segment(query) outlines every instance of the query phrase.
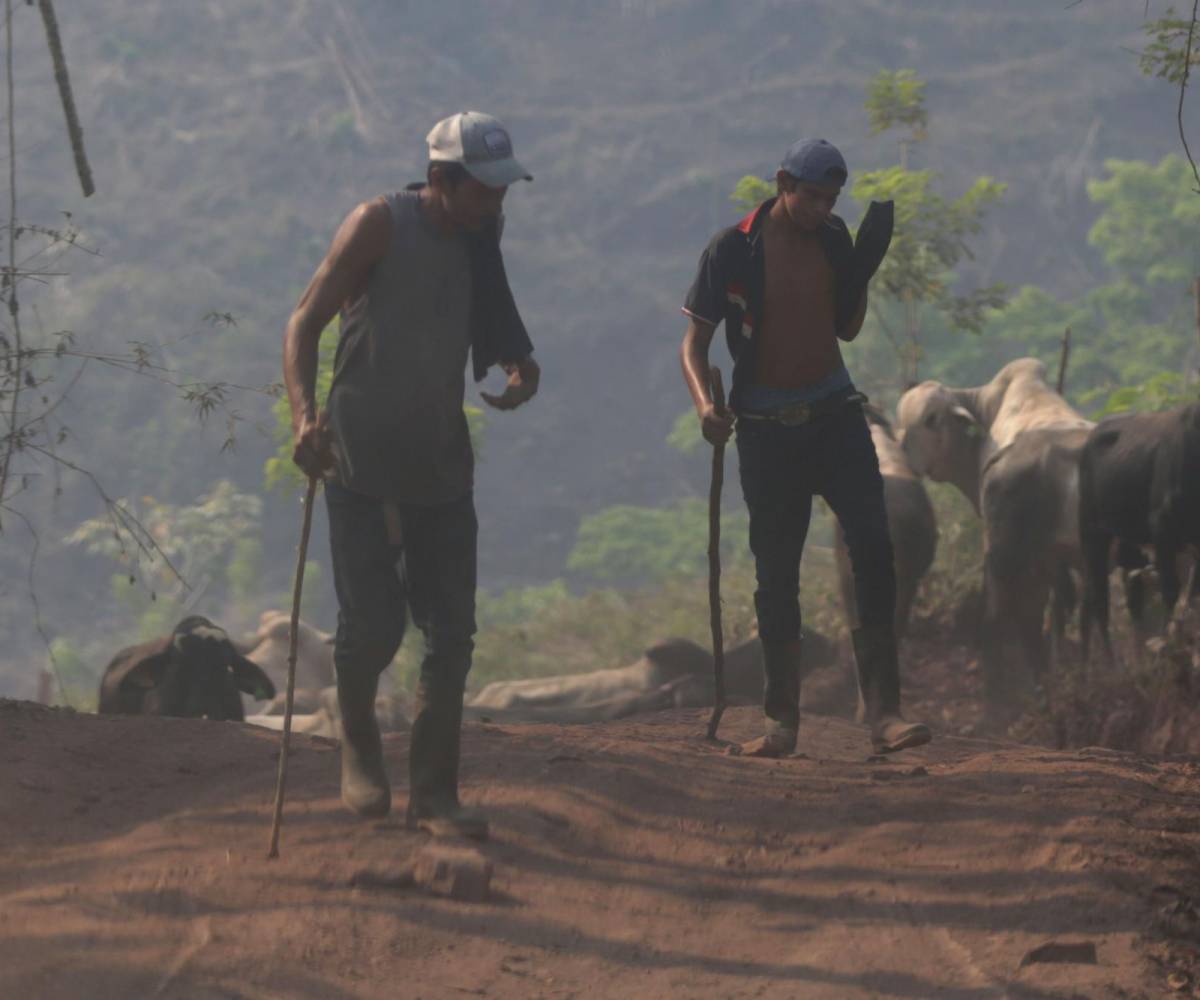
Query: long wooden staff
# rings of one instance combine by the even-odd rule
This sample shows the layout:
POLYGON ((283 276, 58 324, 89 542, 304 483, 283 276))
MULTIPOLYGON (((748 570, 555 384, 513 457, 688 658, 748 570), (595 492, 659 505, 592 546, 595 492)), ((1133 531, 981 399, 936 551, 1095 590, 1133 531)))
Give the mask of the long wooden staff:
MULTIPOLYGON (((710 618, 712 637, 714 669, 714 707, 708 724, 707 735, 708 740, 716 740, 719 724, 726 705, 723 638, 720 587, 721 566, 720 561, 720 531, 721 497, 723 485, 725 444, 714 445, 709 500, 709 534, 708 545, 710 618)), ((718 414, 724 414, 726 405, 722 379, 719 369, 713 366, 710 370, 710 385, 713 404, 718 414)))
POLYGON ((277 782, 268 858, 273 859, 279 856, 279 841, 282 819, 293 710, 298 640, 298 629, 303 581, 318 477, 310 475, 304 502, 303 523, 295 575, 289 637, 288 674, 286 691, 284 723, 282 731, 277 782))

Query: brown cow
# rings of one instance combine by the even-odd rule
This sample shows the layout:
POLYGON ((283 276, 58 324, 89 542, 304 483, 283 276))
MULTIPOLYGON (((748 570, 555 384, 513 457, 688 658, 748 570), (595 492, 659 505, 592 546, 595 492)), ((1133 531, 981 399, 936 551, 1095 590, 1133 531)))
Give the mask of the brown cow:
POLYGON ((120 650, 108 664, 101 679, 98 710, 101 714, 139 714, 241 721, 245 715, 239 691, 261 699, 273 698, 276 691, 268 675, 238 652, 224 631, 202 616, 190 616, 179 622, 169 636, 120 650))
POLYGON ((957 390, 929 380, 907 391, 898 404, 898 422, 912 467, 923 476, 955 484, 980 513, 984 523, 984 605, 982 649, 986 694, 995 705, 1015 682, 1007 647, 1016 640, 1036 678, 1044 670, 1047 658, 1043 629, 1044 615, 1052 593, 1059 593, 1057 635, 1070 585, 1070 570, 1081 568, 1078 522, 1078 458, 1092 426, 1046 383, 1043 363, 1026 357, 1009 363, 985 386, 957 390))

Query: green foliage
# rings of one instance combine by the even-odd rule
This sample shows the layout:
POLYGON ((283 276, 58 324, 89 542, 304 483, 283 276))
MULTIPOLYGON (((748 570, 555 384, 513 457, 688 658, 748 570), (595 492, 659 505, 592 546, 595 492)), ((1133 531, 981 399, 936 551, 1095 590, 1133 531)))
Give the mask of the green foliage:
POLYGON ((211 603, 225 596, 252 595, 257 572, 262 501, 256 496, 237 492, 228 480, 220 480, 193 504, 176 506, 143 496, 140 503, 128 500, 119 501, 120 522, 105 516, 85 520, 65 539, 68 544, 82 545, 90 553, 105 556, 121 567, 112 578, 112 592, 119 605, 138 617, 139 633, 146 639, 168 630, 187 608, 203 597, 211 603), (131 525, 135 519, 141 531, 117 530, 116 524, 131 525))
POLYGON ((868 85, 867 98, 865 104, 871 126, 871 134, 875 135, 897 127, 910 129, 911 137, 908 141, 914 142, 923 140, 927 136, 928 115, 925 106, 925 83, 918 78, 914 70, 903 69, 895 71, 881 70, 868 85))
MULTIPOLYGON (((567 568, 599 581, 660 582, 673 578, 702 574, 707 566, 708 513, 706 501, 690 497, 669 507, 655 508, 620 505, 607 508, 582 520, 575 545, 568 557, 567 568)), ((744 510, 722 513, 721 522, 723 557, 743 556, 748 519, 744 510)))
POLYGON ((908 148, 927 137, 928 116, 924 103, 924 85, 912 70, 879 73, 868 86, 866 106, 874 134, 901 126, 911 131, 901 143, 901 164, 859 174, 852 185, 852 196, 861 202, 893 200, 895 207, 895 227, 890 249, 874 279, 873 314, 900 364, 900 385, 917 381, 925 351, 924 332, 933 313, 954 331, 979 332, 987 312, 1003 307, 1006 289, 1000 284, 964 291, 957 290, 956 266, 972 257, 969 241, 981 232, 983 217, 1001 198, 1008 186, 989 177, 980 177, 958 198, 948 199, 936 190, 937 175, 932 170, 912 170, 907 167, 908 148))
POLYGON ((1185 295, 1193 279, 1200 271, 1200 201, 1191 190, 1192 170, 1181 157, 1171 154, 1154 166, 1141 161, 1106 160, 1104 167, 1108 176, 1088 182, 1089 197, 1102 208, 1102 214, 1089 232, 1088 239, 1120 277, 1143 286, 1173 288, 1185 295))
POLYGON ((229 595, 235 603, 252 603, 258 596, 263 550, 261 540, 256 537, 240 538, 234 543, 230 557, 225 569, 225 579, 229 595))
POLYGON ((553 609, 571 596, 566 584, 562 579, 556 579, 547 584, 512 588, 496 594, 481 590, 477 596, 477 620, 481 628, 512 624, 520 624, 530 619, 536 618, 553 609))
POLYGON ((742 210, 749 211, 776 194, 776 188, 774 183, 752 175, 745 175, 739 180, 729 199, 742 210))
POLYGON ((992 286, 960 295, 953 293, 953 270, 962 260, 972 258, 968 239, 981 231, 983 214, 1001 198, 1007 186, 988 177, 979 177, 968 191, 955 200, 947 200, 932 188, 937 176, 930 170, 908 170, 897 166, 860 174, 851 189, 855 198, 862 202, 894 200, 895 204, 895 230, 889 252, 876 275, 873 287, 878 294, 919 307, 931 306, 945 313, 957 329, 979 332, 985 308, 998 308, 1003 302, 1003 286, 992 286))
POLYGON ((1190 17, 1182 18, 1171 6, 1163 17, 1147 23, 1142 27, 1149 40, 1140 54, 1139 64, 1143 74, 1163 79, 1174 85, 1183 84, 1186 67, 1191 73, 1200 63, 1200 32, 1190 17), (1190 59, 1186 53, 1191 42, 1190 59))
POLYGON ((1182 375, 1171 372, 1161 372, 1139 383, 1120 387, 1109 395, 1104 406, 1096 415, 1097 419, 1119 413, 1161 411, 1200 401, 1200 386, 1189 384, 1182 375))
POLYGON ((666 439, 666 443, 672 448, 685 455, 691 455, 701 450, 706 443, 701 432, 700 423, 694 408, 690 407, 676 418, 666 439))

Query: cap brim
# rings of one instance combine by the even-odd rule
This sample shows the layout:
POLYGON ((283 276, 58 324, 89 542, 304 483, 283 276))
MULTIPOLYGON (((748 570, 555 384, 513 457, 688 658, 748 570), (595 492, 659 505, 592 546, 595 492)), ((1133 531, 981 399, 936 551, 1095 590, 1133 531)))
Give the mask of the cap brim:
POLYGON ((520 180, 532 181, 534 177, 514 158, 491 161, 464 162, 464 167, 474 178, 488 187, 497 188, 506 187, 520 180))

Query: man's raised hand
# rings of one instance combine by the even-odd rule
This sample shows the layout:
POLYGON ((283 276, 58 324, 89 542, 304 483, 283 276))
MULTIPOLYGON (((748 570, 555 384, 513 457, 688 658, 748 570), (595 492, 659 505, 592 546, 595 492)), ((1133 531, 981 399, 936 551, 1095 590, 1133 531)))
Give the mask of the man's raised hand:
POLYGON ((540 368, 531 356, 518 363, 501 365, 509 375, 504 391, 499 395, 481 392, 482 399, 491 407, 501 410, 511 410, 525 403, 537 393, 540 377, 540 368))

